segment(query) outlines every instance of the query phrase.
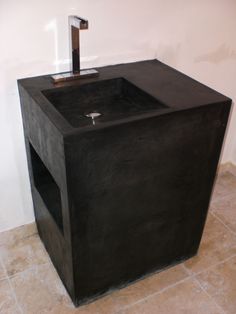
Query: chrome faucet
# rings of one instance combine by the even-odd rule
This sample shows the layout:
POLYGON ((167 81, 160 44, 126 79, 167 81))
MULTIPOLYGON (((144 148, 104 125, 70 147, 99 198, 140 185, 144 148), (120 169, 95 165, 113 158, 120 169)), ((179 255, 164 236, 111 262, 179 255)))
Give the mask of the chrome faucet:
POLYGON ((86 20, 80 17, 76 16, 70 16, 68 17, 69 23, 69 46, 70 54, 72 57, 71 67, 71 71, 66 73, 57 74, 52 76, 54 83, 65 81, 73 80, 81 78, 85 78, 93 76, 98 76, 98 71, 94 69, 82 70, 80 68, 80 30, 83 30, 88 29, 88 20, 86 20))
POLYGON ((69 16, 69 37, 70 37, 69 41, 70 53, 72 56, 72 67, 71 69, 73 73, 79 73, 80 71, 80 30, 88 29, 88 21, 79 17, 75 16, 69 16))

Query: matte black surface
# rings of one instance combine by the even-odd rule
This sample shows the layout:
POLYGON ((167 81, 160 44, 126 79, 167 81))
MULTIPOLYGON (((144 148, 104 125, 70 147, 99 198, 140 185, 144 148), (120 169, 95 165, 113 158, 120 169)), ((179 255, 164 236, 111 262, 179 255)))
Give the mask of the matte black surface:
POLYGON ((34 180, 34 184, 37 190, 45 204, 50 213, 60 229, 63 233, 62 211, 61 206, 61 200, 60 191, 58 186, 50 173, 43 163, 42 161, 32 146, 30 144, 30 150, 32 166, 33 176, 34 180))
POLYGON ((88 83, 81 86, 79 88, 76 86, 53 89, 43 91, 43 93, 55 107, 67 120, 73 127, 81 127, 87 125, 91 125, 92 121, 86 115, 92 112, 96 112, 102 114, 96 119, 96 123, 100 123, 114 120, 118 120, 150 111, 159 110, 167 107, 159 102, 154 98, 126 80, 122 78, 116 78, 92 83, 88 83))
POLYGON ((29 168, 36 219, 40 235, 63 281, 76 305, 82 304, 109 290, 129 283, 149 273, 175 264, 196 254, 200 243, 231 104, 230 99, 180 73, 156 60, 99 68, 100 77, 53 86, 49 76, 30 78, 18 81, 20 94, 29 168), (29 145, 31 145, 53 179, 60 192, 63 232, 40 192, 33 177, 34 155, 29 145), (104 115, 97 120, 95 125, 85 123, 86 119, 74 118, 74 114, 82 115, 85 109, 103 111, 104 115), (124 93, 124 86, 128 86, 124 93))

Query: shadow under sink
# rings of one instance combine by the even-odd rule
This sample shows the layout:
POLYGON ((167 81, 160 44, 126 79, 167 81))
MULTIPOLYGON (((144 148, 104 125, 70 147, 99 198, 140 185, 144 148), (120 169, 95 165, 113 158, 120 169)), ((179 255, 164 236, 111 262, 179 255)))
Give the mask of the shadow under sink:
POLYGON ((50 102, 70 124, 72 127, 79 127, 122 119, 162 109, 168 108, 168 107, 124 78, 117 78, 113 79, 110 79, 88 83, 78 86, 61 87, 42 91, 44 95, 50 102), (90 118, 94 114, 95 118, 90 118))

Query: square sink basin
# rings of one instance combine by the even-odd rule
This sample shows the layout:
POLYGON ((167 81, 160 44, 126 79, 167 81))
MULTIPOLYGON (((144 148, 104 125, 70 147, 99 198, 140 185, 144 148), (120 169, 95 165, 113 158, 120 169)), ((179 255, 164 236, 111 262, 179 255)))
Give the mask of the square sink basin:
POLYGON ((79 86, 74 86, 52 89, 43 91, 43 94, 68 122, 74 128, 107 122, 115 120, 119 120, 133 116, 142 114, 166 108, 168 107, 127 80, 123 78, 115 78, 84 84, 79 86))

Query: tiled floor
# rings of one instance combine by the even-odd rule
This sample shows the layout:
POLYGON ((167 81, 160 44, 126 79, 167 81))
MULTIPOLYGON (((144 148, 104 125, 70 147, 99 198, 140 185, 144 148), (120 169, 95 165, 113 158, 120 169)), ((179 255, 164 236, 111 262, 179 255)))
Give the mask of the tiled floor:
POLYGON ((125 288, 117 291, 88 305, 75 309, 72 304, 39 239, 34 224, 29 225, 6 232, 0 234, 0 313, 7 314, 27 313, 32 314, 36 313, 71 314, 75 313, 82 314, 109 314, 113 313, 126 314, 130 313, 185 314, 205 313, 210 314, 225 313, 236 314, 236 179, 235 172, 233 168, 219 175, 215 188, 202 241, 198 255, 182 264, 147 278, 125 288))

